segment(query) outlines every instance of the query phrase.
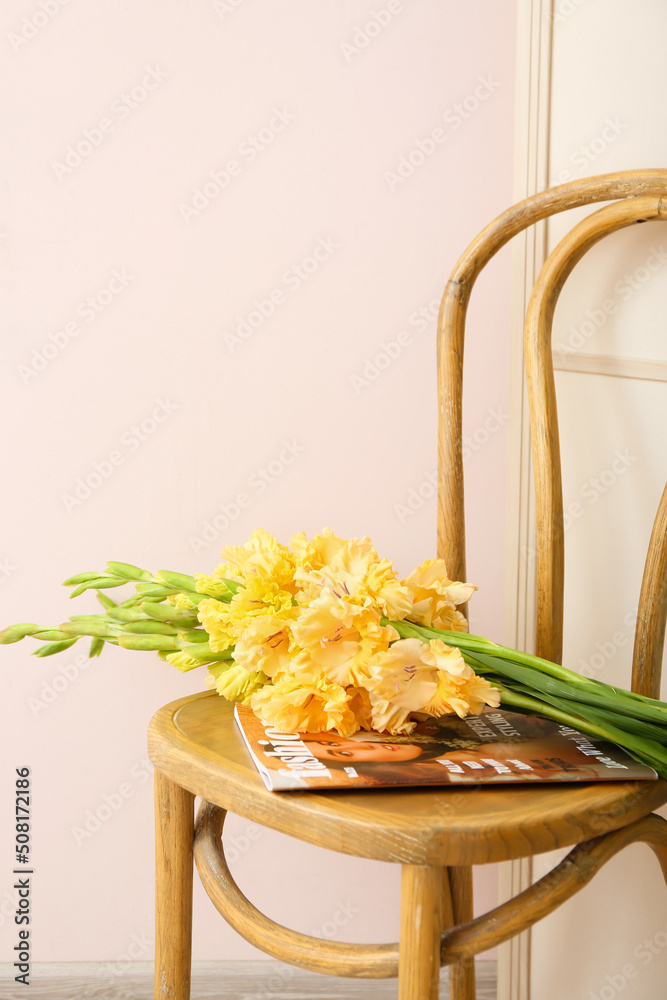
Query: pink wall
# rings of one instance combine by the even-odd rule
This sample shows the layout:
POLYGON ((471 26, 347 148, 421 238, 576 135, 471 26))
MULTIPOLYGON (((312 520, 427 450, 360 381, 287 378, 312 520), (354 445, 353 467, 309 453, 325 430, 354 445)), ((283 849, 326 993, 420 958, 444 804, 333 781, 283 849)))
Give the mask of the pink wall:
MULTIPOLYGON (((154 568, 209 571, 224 544, 241 542, 260 524, 286 539, 297 529, 313 532, 328 524, 342 535, 365 534, 404 572, 435 552, 435 505, 429 480, 436 463, 434 332, 438 301, 452 263, 479 229, 512 201, 515 3, 386 0, 338 4, 233 0, 188 6, 158 2, 66 5, 45 22, 37 4, 14 0, 4 5, 6 105, 2 147, 6 204, 3 232, 6 330, 2 371, 4 516, 0 542, 1 624, 33 619, 50 625, 93 607, 92 597, 69 603, 59 581, 115 558, 154 568)), ((204 686, 200 676, 181 675, 150 655, 109 650, 90 664, 73 654, 35 660, 28 641, 1 649, 3 843, 11 842, 10 791, 16 766, 33 768, 34 925, 35 961, 114 961, 139 940, 134 957, 149 961, 152 932, 152 791, 144 741, 148 720, 160 705, 204 686), (106 818, 89 837, 79 832, 97 811, 106 818)), ((469 359, 479 369, 467 388, 469 577, 481 587, 472 612, 473 629, 501 636, 509 275, 506 259, 488 270, 474 307, 469 359)), ((248 822, 233 820, 239 883, 271 915, 302 930, 323 930, 344 907, 340 936, 354 941, 396 938, 398 869, 350 859, 266 832, 248 838, 248 822)), ((244 958, 252 954, 197 892, 195 958, 244 958)), ((0 875, 0 960, 9 962, 15 939, 9 855, 0 875)), ((481 873, 481 901, 493 901, 494 877, 481 873)))

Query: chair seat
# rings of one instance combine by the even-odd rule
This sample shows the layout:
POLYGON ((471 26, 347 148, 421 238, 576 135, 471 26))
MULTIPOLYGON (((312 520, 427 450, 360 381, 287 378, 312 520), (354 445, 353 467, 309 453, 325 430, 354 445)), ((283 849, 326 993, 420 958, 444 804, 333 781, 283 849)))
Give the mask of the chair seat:
POLYGON ((268 791, 255 767, 233 718, 233 706, 213 692, 205 692, 173 702, 158 711, 149 725, 148 752, 157 769, 181 787, 226 810, 289 835, 351 855, 407 864, 457 866, 510 860, 579 843, 631 823, 667 802, 667 781, 646 781, 497 786, 379 789, 368 791, 268 791))

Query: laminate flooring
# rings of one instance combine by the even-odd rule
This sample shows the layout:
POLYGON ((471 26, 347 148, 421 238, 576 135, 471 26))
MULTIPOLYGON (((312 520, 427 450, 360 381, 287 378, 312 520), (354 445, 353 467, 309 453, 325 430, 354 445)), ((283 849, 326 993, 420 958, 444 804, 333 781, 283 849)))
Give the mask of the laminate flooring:
MULTIPOLYGON (((320 1000, 395 1000, 397 993, 397 980, 361 980, 326 976, 308 972, 272 960, 248 961, 194 962, 191 1000, 320 1000)), ((118 976, 109 976, 109 964, 87 963, 34 963, 29 989, 13 980, 14 970, 9 964, 0 965, 0 1000, 78 1000, 153 1000, 153 968, 151 963, 135 962, 129 970, 119 969, 118 976), (104 969, 104 977, 97 974, 104 969)), ((496 962, 480 961, 477 965, 477 1000, 496 1000, 496 962)), ((447 1000, 449 995, 447 969, 442 969, 440 1000, 447 1000)))

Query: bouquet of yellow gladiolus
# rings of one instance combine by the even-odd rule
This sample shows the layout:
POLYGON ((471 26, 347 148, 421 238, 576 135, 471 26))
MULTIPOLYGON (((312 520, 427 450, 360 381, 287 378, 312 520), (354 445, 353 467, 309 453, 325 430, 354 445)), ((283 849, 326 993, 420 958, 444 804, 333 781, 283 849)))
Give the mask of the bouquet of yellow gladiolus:
POLYGON ((341 539, 328 529, 310 539, 300 531, 284 547, 269 532, 258 528, 244 545, 224 547, 222 564, 211 574, 189 576, 164 570, 153 574, 127 563, 109 562, 104 573, 85 572, 64 582, 74 587, 71 597, 96 589, 104 614, 75 616, 55 629, 31 624, 14 625, 0 632, 0 643, 12 643, 29 635, 47 642, 34 651, 40 657, 63 651, 84 636, 92 637, 90 656, 99 655, 106 641, 128 649, 153 651, 183 672, 206 665, 208 685, 227 699, 248 704, 263 721, 284 732, 317 732, 333 730, 346 737, 362 729, 409 735, 418 718, 455 713, 461 717, 501 704, 522 711, 542 714, 622 746, 667 778, 667 705, 580 676, 563 667, 467 633, 467 622, 459 609, 475 592, 475 585, 449 580, 443 560, 430 558, 400 582, 388 560, 380 558, 369 538, 341 539), (103 591, 133 582, 136 593, 118 605, 103 591))

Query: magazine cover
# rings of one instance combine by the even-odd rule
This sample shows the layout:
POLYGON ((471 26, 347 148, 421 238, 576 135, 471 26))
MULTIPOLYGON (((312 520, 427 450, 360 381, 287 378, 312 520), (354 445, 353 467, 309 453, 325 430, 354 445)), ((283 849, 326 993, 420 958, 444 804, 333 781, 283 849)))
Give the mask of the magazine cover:
POLYGON ((621 747, 588 736, 572 728, 537 715, 525 715, 498 709, 487 710, 479 716, 430 718, 419 723, 409 736, 390 736, 363 731, 345 739, 333 733, 293 734, 279 732, 262 722, 249 707, 236 704, 235 717, 254 762, 269 790, 359 788, 401 786, 522 782, 555 782, 657 779, 655 770, 634 760, 621 747))

